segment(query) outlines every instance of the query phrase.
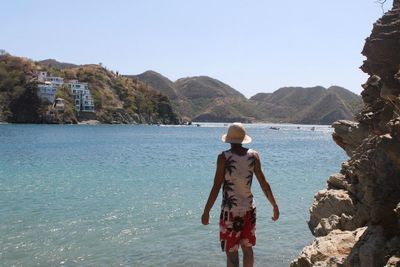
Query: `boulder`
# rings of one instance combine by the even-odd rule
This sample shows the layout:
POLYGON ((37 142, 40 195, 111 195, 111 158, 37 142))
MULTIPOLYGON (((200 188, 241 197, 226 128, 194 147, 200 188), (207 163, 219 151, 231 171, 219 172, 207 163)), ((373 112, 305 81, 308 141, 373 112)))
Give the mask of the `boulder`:
POLYGON ((346 179, 345 175, 344 175, 340 173, 336 173, 338 174, 334 174, 329 177, 327 182, 328 184, 328 189, 343 189, 347 190, 351 187, 350 186, 346 179))
POLYGON ((299 257, 292 262, 291 261, 290 267, 294 267, 329 266, 343 266, 344 262, 346 258, 350 253, 353 247, 358 241, 366 229, 366 227, 358 229, 354 231, 348 231, 334 230, 327 235, 322 237, 317 237, 312 243, 312 244, 304 248, 299 257))
POLYGON ((400 257, 398 256, 394 256, 390 257, 388 261, 385 265, 385 267, 400 267, 400 257))
POLYGON ((338 145, 344 149, 349 156, 352 156, 353 151, 357 148, 368 134, 368 129, 362 125, 356 122, 345 120, 340 120, 332 124, 333 129, 334 127, 334 132, 332 136, 334 140, 338 145))
POLYGON ((347 191, 343 190, 329 190, 325 189, 320 191, 316 194, 314 198, 314 202, 310 210, 310 219, 308 223, 309 226, 314 235, 319 236, 325 235, 335 229, 343 229, 343 226, 346 225, 349 220, 351 220, 356 211, 353 201, 347 191))

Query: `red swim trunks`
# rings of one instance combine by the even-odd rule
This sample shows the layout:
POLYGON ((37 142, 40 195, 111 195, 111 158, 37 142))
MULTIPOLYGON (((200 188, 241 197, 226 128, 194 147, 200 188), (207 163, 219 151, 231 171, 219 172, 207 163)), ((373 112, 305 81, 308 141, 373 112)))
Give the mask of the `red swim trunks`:
POLYGON ((221 211, 220 220, 219 227, 220 225, 220 238, 222 251, 231 252, 235 252, 239 249, 239 245, 246 247, 253 247, 256 243, 256 238, 255 234, 256 226, 256 208, 253 209, 242 214, 236 214, 233 212, 225 211, 221 211))

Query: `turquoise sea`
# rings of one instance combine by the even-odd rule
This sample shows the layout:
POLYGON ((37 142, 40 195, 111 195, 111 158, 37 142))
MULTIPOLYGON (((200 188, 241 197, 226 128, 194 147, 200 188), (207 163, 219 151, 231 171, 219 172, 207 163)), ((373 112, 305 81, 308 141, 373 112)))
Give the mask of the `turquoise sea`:
MULTIPOLYGON (((227 131, 224 124, 203 124, 199 127, 192 126, 104 125, 6 125, 0 125, 0 266, 196 266, 225 266, 225 255, 221 253, 218 238, 218 215, 221 198, 217 200, 212 212, 211 225, 201 226, 200 217, 212 184, 217 154, 229 146, 220 141, 221 135, 227 131)), ((328 126, 316 126, 315 132, 310 130, 311 126, 301 125, 275 125, 281 130, 272 130, 268 124, 254 124, 245 126, 254 140, 249 146, 259 151, 263 168, 281 209, 281 219, 275 223, 271 221, 272 210, 255 179, 253 187, 257 208, 257 244, 254 249, 256 266, 286 266, 312 239, 306 223, 314 193, 323 188, 329 175, 340 170, 340 164, 347 158, 344 152, 334 144, 331 137, 332 129, 328 126)))

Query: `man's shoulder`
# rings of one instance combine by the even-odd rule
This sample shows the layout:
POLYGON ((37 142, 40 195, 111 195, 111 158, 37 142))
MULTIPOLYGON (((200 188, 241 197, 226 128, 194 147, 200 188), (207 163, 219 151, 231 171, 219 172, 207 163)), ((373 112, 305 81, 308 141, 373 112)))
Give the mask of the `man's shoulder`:
POLYGON ((248 154, 252 154, 257 155, 259 154, 258 151, 254 150, 256 149, 249 148, 247 152, 248 154))
POLYGON ((226 159, 225 152, 227 151, 223 151, 219 153, 217 159, 218 157, 219 162, 221 160, 225 160, 226 159))

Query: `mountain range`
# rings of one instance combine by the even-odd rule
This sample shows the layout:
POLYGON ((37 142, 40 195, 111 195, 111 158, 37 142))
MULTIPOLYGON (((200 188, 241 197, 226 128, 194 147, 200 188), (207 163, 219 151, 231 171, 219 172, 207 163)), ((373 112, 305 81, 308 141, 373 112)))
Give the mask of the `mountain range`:
POLYGON ((154 124, 178 124, 182 122, 174 111, 168 97, 136 79, 127 78, 107 69, 100 64, 92 64, 78 65, 59 62, 55 60, 34 61, 26 58, 18 57, 2 52, 0 56, 0 122, 23 123, 77 123, 90 120, 96 120, 102 123, 117 124, 149 123, 154 124), (65 83, 58 86, 54 97, 63 99, 63 107, 59 109, 47 99, 42 98, 38 95, 40 82, 38 78, 38 72, 46 72, 51 76, 61 77, 65 80, 76 80, 87 83, 89 89, 94 100, 95 112, 78 112, 75 107, 76 101, 69 87, 65 83))
MULTIPOLYGON (((4 53, 0 58, 0 121, 19 122, 46 122, 48 112, 58 115, 51 107, 37 101, 36 96, 33 92, 37 90, 35 85, 30 81, 37 71, 46 71, 53 75, 68 79, 76 79, 88 83, 94 99, 96 113, 94 118, 104 123, 178 123, 194 121, 199 122, 263 122, 317 124, 331 124, 338 119, 353 119, 354 115, 361 109, 362 103, 361 97, 344 88, 337 86, 326 88, 319 86, 306 88, 300 87, 283 87, 272 93, 259 93, 249 98, 230 86, 216 79, 206 76, 187 77, 172 81, 161 74, 154 71, 147 71, 138 75, 124 75, 108 70, 100 64, 91 64, 79 65, 61 62, 51 59, 36 62, 25 58, 15 57, 4 53), (25 108, 28 102, 38 103, 29 113, 25 108)), ((63 87, 56 95, 66 101, 66 111, 51 122, 57 123, 76 122, 85 118, 73 111, 73 96, 63 87)))
POLYGON ((271 122, 317 124, 330 124, 339 119, 352 119, 362 106, 362 101, 361 97, 344 88, 337 86, 326 88, 319 86, 305 88, 301 87, 283 87, 272 93, 259 93, 248 99, 242 94, 227 84, 207 76, 202 76, 182 78, 174 82, 154 71, 147 71, 138 75, 126 75, 126 77, 137 79, 147 84, 156 90, 168 96, 171 101, 176 112, 181 115, 184 120, 191 120, 201 122, 231 122, 235 121, 248 122, 271 122))

